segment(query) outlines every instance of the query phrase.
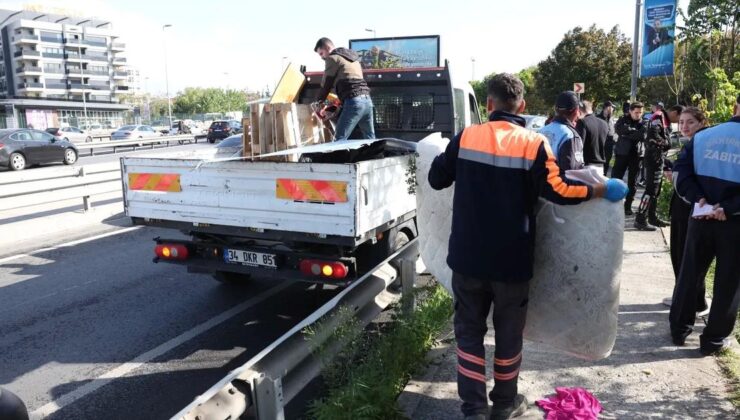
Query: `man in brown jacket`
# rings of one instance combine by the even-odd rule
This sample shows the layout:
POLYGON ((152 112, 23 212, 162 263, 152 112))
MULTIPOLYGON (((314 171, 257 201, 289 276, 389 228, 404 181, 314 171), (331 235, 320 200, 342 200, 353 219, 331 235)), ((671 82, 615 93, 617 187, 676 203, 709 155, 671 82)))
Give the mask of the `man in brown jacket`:
POLYGON ((362 69, 358 54, 351 49, 343 48, 335 48, 333 42, 327 38, 320 38, 316 44, 314 49, 325 62, 325 69, 321 87, 317 101, 324 101, 332 88, 336 88, 336 93, 342 103, 342 111, 339 117, 335 133, 335 140, 341 140, 348 139, 355 127, 359 127, 365 139, 375 138, 373 119, 373 106, 368 86, 363 77, 362 69))

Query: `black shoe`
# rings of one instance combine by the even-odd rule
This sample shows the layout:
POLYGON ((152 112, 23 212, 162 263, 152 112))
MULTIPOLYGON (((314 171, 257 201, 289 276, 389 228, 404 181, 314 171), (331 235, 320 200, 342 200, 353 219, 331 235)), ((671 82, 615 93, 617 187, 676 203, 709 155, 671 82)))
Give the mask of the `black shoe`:
POLYGON ((524 414, 527 410, 527 400, 524 395, 518 394, 515 399, 512 405, 508 405, 506 406, 494 404, 491 410, 490 419, 493 420, 503 420, 518 417, 524 414))
POLYGON ((635 220, 634 225, 635 228, 642 231, 656 231, 657 229, 656 227, 648 223, 645 219, 644 215, 640 214, 638 214, 635 220))
POLYGON ((683 346, 685 343, 686 337, 682 336, 680 336, 672 335, 672 341, 674 345, 679 346, 683 346))
POLYGON ((648 222, 652 225, 658 227, 669 227, 670 223, 666 221, 662 220, 658 218, 649 218, 648 222))
POLYGON ((634 214, 634 213, 631 208, 629 208, 625 207, 625 216, 633 216, 634 214))
POLYGON ((468 420, 486 420, 486 418, 487 418, 485 414, 475 414, 467 416, 463 419, 468 420))
POLYGON ((734 337, 730 337, 723 339, 721 345, 717 345, 717 343, 705 343, 703 339, 702 340, 700 336, 700 347, 699 349, 702 355, 709 356, 716 355, 726 350, 733 348, 737 348, 737 341, 735 341, 734 337))

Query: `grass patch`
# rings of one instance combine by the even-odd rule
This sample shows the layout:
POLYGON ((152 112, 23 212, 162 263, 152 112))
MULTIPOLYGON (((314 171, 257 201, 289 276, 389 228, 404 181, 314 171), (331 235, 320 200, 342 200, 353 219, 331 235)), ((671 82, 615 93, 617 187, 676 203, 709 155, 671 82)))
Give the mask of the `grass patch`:
MULTIPOLYGON (((717 359, 723 373, 729 379, 731 387, 729 401, 738 409, 740 409, 740 355, 733 351, 724 351, 718 355, 717 359)), ((705 278, 707 293, 711 296, 713 293, 715 270, 716 270, 716 261, 713 261, 709 269, 705 278)), ((736 340, 740 343, 740 312, 738 315, 733 334, 736 340)))
POLYGON ((336 329, 335 337, 346 342, 341 352, 326 363, 323 376, 326 389, 324 398, 312 402, 308 412, 311 418, 325 420, 354 419, 403 419, 403 414, 396 405, 397 398, 412 375, 425 365, 425 356, 435 343, 437 337, 449 320, 453 312, 452 299, 442 286, 435 284, 419 291, 423 298, 414 312, 408 315, 396 315, 388 329, 378 336, 369 338, 358 329, 358 323, 351 318, 343 321, 342 326, 336 329))

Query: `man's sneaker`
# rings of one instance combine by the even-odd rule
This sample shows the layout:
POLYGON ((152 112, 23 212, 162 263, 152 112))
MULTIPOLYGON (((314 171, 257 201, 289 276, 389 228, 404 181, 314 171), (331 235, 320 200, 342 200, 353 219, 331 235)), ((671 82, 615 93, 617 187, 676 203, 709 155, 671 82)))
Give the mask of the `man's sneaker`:
POLYGON ((704 344, 704 340, 700 340, 701 344, 699 349, 702 355, 706 356, 710 356, 718 354, 723 351, 731 349, 732 348, 737 350, 738 346, 737 340, 733 337, 728 337, 724 339, 723 338, 721 346, 714 343, 704 344))
POLYGON ((503 420, 518 417, 524 414, 527 410, 527 400, 524 395, 518 394, 515 399, 512 405, 505 406, 494 404, 491 410, 490 419, 493 420, 503 420))
POLYGON ((631 208, 629 208, 625 207, 625 216, 633 216, 634 214, 634 213, 631 208))
POLYGON ((670 223, 666 221, 662 220, 658 218, 654 218, 653 220, 652 218, 648 220, 649 224, 650 224, 657 227, 669 227, 670 225, 670 223))
POLYGON ((656 231, 657 229, 656 227, 648 223, 647 222, 644 215, 642 214, 638 214, 635 219, 634 226, 637 229, 643 231, 656 231))

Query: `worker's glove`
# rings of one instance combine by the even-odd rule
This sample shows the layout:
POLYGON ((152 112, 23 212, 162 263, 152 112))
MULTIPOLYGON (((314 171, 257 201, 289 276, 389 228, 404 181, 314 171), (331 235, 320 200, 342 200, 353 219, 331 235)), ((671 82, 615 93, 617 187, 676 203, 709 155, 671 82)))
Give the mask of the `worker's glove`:
POLYGON ((626 183, 619 179, 613 179, 613 178, 606 181, 605 185, 606 189, 604 196, 604 198, 612 202, 616 202, 620 201, 625 198, 628 192, 628 187, 626 183))

